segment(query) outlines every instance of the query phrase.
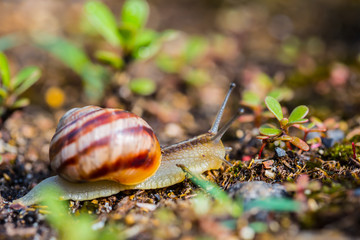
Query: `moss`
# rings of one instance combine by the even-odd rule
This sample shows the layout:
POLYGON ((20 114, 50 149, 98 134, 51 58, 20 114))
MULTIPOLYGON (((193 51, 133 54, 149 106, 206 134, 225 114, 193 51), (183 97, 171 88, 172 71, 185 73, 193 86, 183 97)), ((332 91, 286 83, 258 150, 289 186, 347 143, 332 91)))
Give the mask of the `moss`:
POLYGON ((347 163, 349 161, 349 157, 353 155, 353 153, 352 146, 349 144, 336 144, 331 148, 330 148, 325 152, 324 157, 325 159, 330 160, 335 160, 343 163, 347 163))

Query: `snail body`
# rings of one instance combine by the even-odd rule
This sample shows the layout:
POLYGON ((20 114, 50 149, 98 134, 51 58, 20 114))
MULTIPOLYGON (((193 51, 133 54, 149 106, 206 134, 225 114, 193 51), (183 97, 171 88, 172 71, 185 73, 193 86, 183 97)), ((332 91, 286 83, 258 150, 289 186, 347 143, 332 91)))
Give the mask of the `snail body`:
POLYGON ((141 118, 132 113, 118 109, 109 109, 92 106, 69 110, 60 120, 55 134, 50 145, 50 155, 51 167, 58 175, 46 179, 33 188, 29 193, 13 202, 28 205, 39 203, 47 197, 46 189, 56 190, 55 194, 57 199, 87 200, 112 195, 124 190, 133 189, 154 189, 170 186, 185 180, 185 172, 177 165, 184 165, 192 172, 200 174, 208 170, 220 168, 225 159, 225 148, 221 140, 222 136, 237 117, 240 112, 235 116, 218 132, 218 128, 226 103, 235 84, 231 84, 230 89, 219 111, 212 127, 208 132, 193 138, 161 149, 158 141, 151 127, 141 118))

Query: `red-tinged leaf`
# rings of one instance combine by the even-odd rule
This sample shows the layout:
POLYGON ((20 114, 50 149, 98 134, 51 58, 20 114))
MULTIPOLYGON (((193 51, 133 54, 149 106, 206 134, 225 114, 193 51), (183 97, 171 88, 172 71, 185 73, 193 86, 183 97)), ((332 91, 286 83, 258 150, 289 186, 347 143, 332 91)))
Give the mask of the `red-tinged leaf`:
POLYGON ((308 144, 299 138, 297 137, 292 137, 292 140, 291 138, 290 143, 302 150, 307 151, 309 151, 310 148, 309 148, 308 144))
POLYGON ((291 121, 290 123, 290 120, 287 124, 287 126, 289 126, 295 124, 305 123, 308 122, 308 119, 299 119, 295 121, 291 121))
POLYGON ((283 135, 283 136, 277 138, 277 140, 285 141, 289 141, 293 138, 287 135, 283 135))
POLYGON ((281 134, 282 132, 281 130, 274 127, 268 124, 265 124, 260 127, 259 131, 262 135, 271 136, 276 136, 281 134))
POLYGON ((325 128, 313 128, 315 129, 311 129, 307 132, 325 132, 328 130, 325 128))
POLYGON ((301 106, 296 107, 291 113, 288 119, 289 121, 289 123, 294 122, 294 123, 303 122, 304 119, 303 118, 307 115, 309 111, 308 107, 304 105, 299 105, 301 106))
POLYGON ((271 138, 268 136, 256 136, 256 138, 261 140, 265 140, 271 138))
POLYGON ((276 118, 280 121, 282 118, 283 120, 283 115, 280 103, 274 98, 270 96, 267 96, 265 99, 265 103, 270 112, 272 112, 276 118))

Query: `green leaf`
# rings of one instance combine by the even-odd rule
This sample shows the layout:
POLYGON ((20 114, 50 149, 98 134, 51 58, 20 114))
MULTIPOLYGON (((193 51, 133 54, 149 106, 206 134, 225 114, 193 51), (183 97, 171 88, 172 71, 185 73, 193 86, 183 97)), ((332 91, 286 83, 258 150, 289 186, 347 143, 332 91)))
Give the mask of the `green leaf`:
POLYGON ((124 66, 124 62, 122 58, 117 54, 113 52, 107 51, 98 51, 95 53, 95 57, 100 61, 112 66, 113 67, 119 69, 123 67, 124 66))
POLYGON ((95 1, 91 1, 86 3, 85 8, 85 14, 88 20, 95 28, 108 42, 114 46, 121 46, 121 37, 118 31, 118 28, 116 20, 114 16, 110 10, 106 5, 101 2, 95 1))
POLYGON ((73 43, 64 39, 56 37, 48 36, 44 36, 35 40, 39 45, 42 48, 48 51, 77 73, 80 74, 87 65, 91 64, 90 60, 82 49, 73 43))
POLYGON ((104 91, 105 86, 109 79, 108 77, 108 73, 104 68, 99 65, 91 64, 89 64, 85 66, 83 70, 80 74, 82 77, 84 87, 86 96, 87 96, 90 102, 94 102, 95 103, 103 97, 104 91))
POLYGON ((2 82, 2 86, 6 87, 4 88, 9 88, 10 86, 10 72, 7 58, 4 53, 0 52, 0 71, 2 82))
POLYGON ((262 72, 257 74, 256 75, 255 82, 257 86, 257 87, 261 88, 262 91, 264 91, 268 90, 272 88, 274 84, 272 79, 266 74, 262 72))
POLYGON ((289 141, 292 140, 292 137, 287 135, 283 135, 279 137, 278 136, 277 140, 285 141, 289 141))
POLYGON ((198 58, 202 55, 203 55, 205 51, 207 46, 207 42, 204 38, 200 37, 192 37, 187 43, 187 45, 185 51, 185 58, 187 63, 190 63, 198 58))
POLYGON ((290 88, 284 87, 280 88, 273 89, 270 93, 269 91, 268 96, 272 96, 273 97, 279 101, 285 100, 289 100, 293 98, 294 93, 293 92, 290 88))
POLYGON ((41 77, 40 76, 41 73, 39 68, 37 67, 29 66, 31 67, 26 67, 20 70, 16 75, 13 80, 13 84, 12 89, 14 89, 18 88, 21 84, 25 82, 25 80, 28 81, 28 78, 33 78, 37 76, 41 77))
POLYGON ((309 148, 308 144, 299 138, 297 137, 292 137, 292 138, 289 142, 300 149, 304 151, 309 151, 310 148, 309 148))
POLYGON ((149 7, 146 1, 140 0, 127 0, 124 4, 122 10, 121 17, 122 25, 129 26, 131 26, 136 31, 144 27, 145 23, 146 24, 149 13, 149 7))
POLYGON ((281 134, 282 132, 281 130, 272 126, 268 124, 264 124, 266 125, 262 125, 259 129, 259 131, 262 135, 271 136, 277 136, 281 134))
POLYGON ((288 126, 296 124, 299 124, 308 122, 308 119, 299 119, 296 121, 288 122, 287 125, 288 126))
POLYGON ((257 233, 261 233, 266 231, 267 229, 267 224, 264 223, 259 221, 255 221, 257 222, 253 222, 248 225, 257 233))
POLYGON ((0 88, 0 100, 4 99, 8 96, 8 92, 3 88, 0 88))
POLYGON ((153 56, 158 52, 160 48, 159 35, 158 33, 152 30, 146 30, 139 32, 136 36, 134 43, 133 50, 133 57, 136 59, 147 59, 153 56))
POLYGON ((29 105, 30 102, 29 99, 25 98, 22 98, 18 100, 10 107, 14 109, 15 109, 24 107, 28 105, 29 105))
POLYGON ((301 106, 296 107, 291 113, 288 119, 289 121, 289 123, 300 123, 305 122, 303 121, 307 119, 302 119, 308 114, 309 110, 308 107, 304 105, 299 105, 301 106))
POLYGON ((174 58, 170 56, 163 54, 159 54, 156 59, 156 63, 159 68, 163 71, 167 73, 176 73, 180 71, 180 70, 183 65, 181 58, 174 58))
MULTIPOLYGON (((23 80, 21 85, 14 89, 14 93, 18 96, 24 92, 35 83, 40 79, 41 73, 40 69, 39 69, 35 67, 35 68, 28 70, 25 72, 25 75, 28 74, 26 79, 23 80)), ((23 75, 24 73, 21 72, 19 73, 23 75)))
POLYGON ((282 118, 283 120, 283 115, 280 103, 274 98, 270 96, 267 96, 265 99, 265 103, 270 112, 272 112, 276 118, 280 121, 282 118))
POLYGON ((243 100, 242 98, 243 103, 244 103, 249 106, 259 106, 261 102, 261 100, 259 96, 254 92, 250 91, 244 91, 243 94, 243 100))
POLYGON ((135 79, 131 80, 129 86, 132 92, 145 96, 150 95, 155 92, 156 88, 156 85, 154 81, 150 79, 146 78, 137 78, 139 79, 135 79))
POLYGON ((208 72, 202 69, 190 69, 190 70, 186 72, 185 76, 184 76, 186 83, 196 86, 202 86, 206 83, 207 83, 210 78, 208 72))
POLYGON ((245 206, 247 210, 254 208, 258 208, 262 210, 273 211, 289 211, 294 212, 300 210, 300 205, 298 202, 291 199, 283 198, 265 198, 267 199, 257 200, 251 201, 250 203, 245 206))

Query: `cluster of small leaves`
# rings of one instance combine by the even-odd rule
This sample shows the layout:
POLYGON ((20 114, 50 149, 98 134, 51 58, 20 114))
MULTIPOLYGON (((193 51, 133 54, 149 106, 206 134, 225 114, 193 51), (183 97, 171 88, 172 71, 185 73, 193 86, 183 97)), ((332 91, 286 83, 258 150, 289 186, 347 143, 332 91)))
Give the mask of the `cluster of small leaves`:
MULTIPOLYGON (((149 13, 149 6, 145 0, 128 0, 123 4, 119 24, 114 15, 106 5, 97 1, 90 1, 85 4, 85 15, 87 19, 99 34, 103 36, 108 43, 121 50, 121 54, 112 51, 104 50, 100 50, 95 53, 96 58, 100 61, 109 65, 116 69, 121 69, 134 60, 145 60, 154 56, 159 50, 163 40, 166 39, 168 32, 160 33, 153 30, 145 28, 149 13)), ((145 78, 132 79, 129 85, 130 89, 137 94, 146 95, 152 94, 156 90, 156 86, 152 79, 145 78)))
POLYGON ((263 110, 265 109, 264 100, 265 96, 270 96, 280 101, 284 99, 290 99, 293 95, 292 91, 288 88, 284 87, 277 87, 273 79, 272 79, 267 75, 263 73, 259 73, 253 80, 249 88, 244 90, 241 102, 242 105, 251 109, 253 113, 253 118, 248 118, 247 117, 248 121, 254 122, 255 126, 259 127, 262 121, 265 119, 271 118, 273 116, 268 112, 263 110), (253 86, 253 89, 250 87, 253 86))
POLYGON ((205 38, 198 36, 189 37, 179 49, 177 49, 176 53, 168 53, 162 52, 157 56, 156 61, 158 68, 167 73, 178 74, 184 79, 186 83, 191 85, 198 86, 204 85, 210 78, 209 74, 205 69, 200 66, 197 66, 197 63, 201 61, 202 57, 204 57, 209 46, 209 42, 205 38))
POLYGON ((9 114, 15 110, 27 106, 29 103, 29 99, 25 98, 19 98, 19 96, 32 86, 41 76, 41 72, 39 68, 32 66, 26 67, 13 77, 10 76, 10 71, 8 61, 6 56, 0 51, 0 71, 1 75, 0 94, 0 116, 3 122, 9 114))
POLYGON ((85 4, 85 16, 99 34, 101 34, 106 40, 109 43, 115 47, 121 48, 122 52, 122 56, 120 58, 116 53, 109 51, 98 51, 96 54, 99 59, 107 63, 116 68, 122 68, 126 62, 135 59, 147 59, 151 57, 159 50, 162 34, 150 29, 145 28, 149 13, 149 7, 146 1, 142 0, 128 0, 123 4, 119 25, 115 17, 106 5, 97 1, 90 1, 85 4))
POLYGON ((287 142, 288 146, 290 147, 289 143, 290 143, 302 150, 307 151, 309 150, 309 146, 306 142, 295 136, 289 136, 289 128, 297 124, 305 123, 309 120, 305 118, 309 111, 308 107, 304 105, 300 105, 293 110, 288 118, 284 118, 281 106, 279 102, 274 98, 269 96, 265 98, 265 103, 269 111, 275 116, 278 121, 280 126, 279 128, 271 124, 266 124, 261 126, 259 130, 261 135, 256 138, 263 140, 263 145, 258 155, 261 156, 261 152, 263 148, 269 142, 277 141, 278 140, 287 142))

